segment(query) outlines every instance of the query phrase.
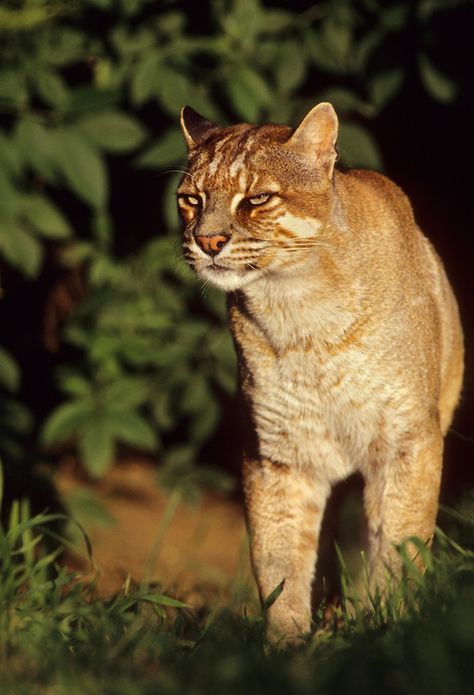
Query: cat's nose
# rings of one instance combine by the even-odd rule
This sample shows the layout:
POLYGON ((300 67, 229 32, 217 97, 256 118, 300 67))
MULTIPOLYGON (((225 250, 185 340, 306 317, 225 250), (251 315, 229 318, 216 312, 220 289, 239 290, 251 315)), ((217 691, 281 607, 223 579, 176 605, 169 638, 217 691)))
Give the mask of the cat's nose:
POLYGON ((196 241, 202 250, 207 254, 211 256, 214 256, 218 254, 230 239, 230 236, 223 234, 215 234, 210 236, 200 235, 195 237, 196 241))

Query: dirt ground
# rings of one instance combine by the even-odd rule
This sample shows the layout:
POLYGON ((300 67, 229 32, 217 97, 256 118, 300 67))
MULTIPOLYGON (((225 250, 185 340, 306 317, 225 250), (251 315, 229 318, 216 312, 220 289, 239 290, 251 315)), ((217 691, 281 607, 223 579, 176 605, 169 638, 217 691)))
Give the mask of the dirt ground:
MULTIPOLYGON (((56 485, 72 514, 82 525, 91 541, 95 566, 98 572, 97 592, 104 597, 120 591, 126 581, 138 585, 144 580, 159 584, 162 590, 184 598, 197 605, 212 595, 242 593, 245 587, 250 593, 254 591, 248 557, 248 548, 243 509, 237 501, 205 492, 197 504, 192 505, 160 489, 157 483, 156 467, 145 461, 135 461, 117 463, 101 482, 93 483, 81 480, 74 470, 61 469, 55 477, 56 485)), ((88 567, 76 560, 72 563, 84 571, 88 567)))

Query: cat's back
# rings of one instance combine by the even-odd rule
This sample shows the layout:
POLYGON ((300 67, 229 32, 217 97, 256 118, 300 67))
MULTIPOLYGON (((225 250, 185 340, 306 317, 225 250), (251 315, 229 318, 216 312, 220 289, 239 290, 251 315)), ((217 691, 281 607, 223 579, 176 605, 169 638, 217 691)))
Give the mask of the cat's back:
POLYGON ((392 299, 387 319, 396 322, 408 346, 418 343, 423 347, 425 364, 430 353, 435 354, 440 373, 440 410, 442 431, 446 430, 458 397, 463 374, 463 336, 457 303, 442 262, 432 245, 417 225, 409 199, 397 185, 384 175, 372 171, 356 169, 337 175, 336 187, 350 227, 359 238, 365 272, 373 279, 374 302, 389 295, 392 299), (404 315, 397 318, 397 312, 404 315))
POLYGON ((417 225, 410 201, 402 189, 386 176, 374 171, 354 169, 343 173, 337 172, 335 176, 337 197, 341 204, 346 225, 352 234, 354 246, 353 251, 371 272, 373 279, 382 277, 384 287, 389 279, 393 280, 392 292, 398 284, 405 294, 412 292, 419 294, 429 293, 434 295, 437 304, 446 304, 448 299, 446 289, 449 285, 441 262, 431 244, 417 225))

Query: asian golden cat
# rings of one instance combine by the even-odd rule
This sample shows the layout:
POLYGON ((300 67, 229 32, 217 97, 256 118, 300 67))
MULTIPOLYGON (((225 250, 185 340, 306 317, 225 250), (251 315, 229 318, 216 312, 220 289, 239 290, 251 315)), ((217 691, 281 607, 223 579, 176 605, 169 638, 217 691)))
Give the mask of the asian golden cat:
POLYGON ((178 189, 178 204, 182 220, 185 257, 201 278, 229 293, 229 316, 239 360, 241 384, 255 441, 244 453, 244 483, 252 562, 261 597, 268 596, 283 579, 284 590, 268 611, 267 635, 273 642, 295 642, 311 630, 310 600, 322 516, 332 485, 359 470, 365 481, 364 505, 369 529, 369 559, 372 584, 383 586, 386 571, 397 573, 399 558, 394 546, 415 535, 428 542, 434 531, 442 465, 443 440, 459 397, 463 371, 463 339, 456 302, 439 258, 415 222, 410 202, 397 186, 381 174, 356 169, 341 173, 335 169, 338 122, 332 105, 322 102, 310 111, 296 130, 278 125, 218 127, 186 106, 182 113, 182 126, 188 149, 188 165, 178 189))

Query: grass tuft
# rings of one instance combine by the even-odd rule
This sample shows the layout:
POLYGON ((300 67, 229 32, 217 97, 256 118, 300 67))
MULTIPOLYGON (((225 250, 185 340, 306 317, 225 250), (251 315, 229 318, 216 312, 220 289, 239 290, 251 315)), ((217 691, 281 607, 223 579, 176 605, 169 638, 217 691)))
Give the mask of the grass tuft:
MULTIPOLYGON (((1 583, 0 588, 0 692, 10 695, 24 694, 67 695, 104 693, 114 695, 206 693, 325 693, 443 694, 468 693, 472 683, 472 652, 474 645, 474 553, 452 536, 438 528, 433 553, 416 539, 409 539, 423 556, 426 568, 423 573, 413 565, 404 546, 400 550, 404 568, 402 580, 389 586, 383 600, 379 593, 363 599, 346 572, 341 555, 343 596, 340 604, 330 608, 322 604, 315 618, 315 635, 299 651, 279 652, 266 643, 264 636, 264 613, 241 604, 238 611, 226 604, 196 613, 182 602, 161 593, 158 587, 146 584, 133 590, 127 581, 120 594, 108 600, 95 598, 93 582, 83 581, 60 564, 59 531, 53 526, 65 518, 57 514, 30 514, 27 502, 15 502, 6 525, 0 528, 1 583)), ((266 606, 278 599, 282 584, 267 599, 266 606)), ((466 516, 455 513, 457 527, 466 523, 466 516)))

